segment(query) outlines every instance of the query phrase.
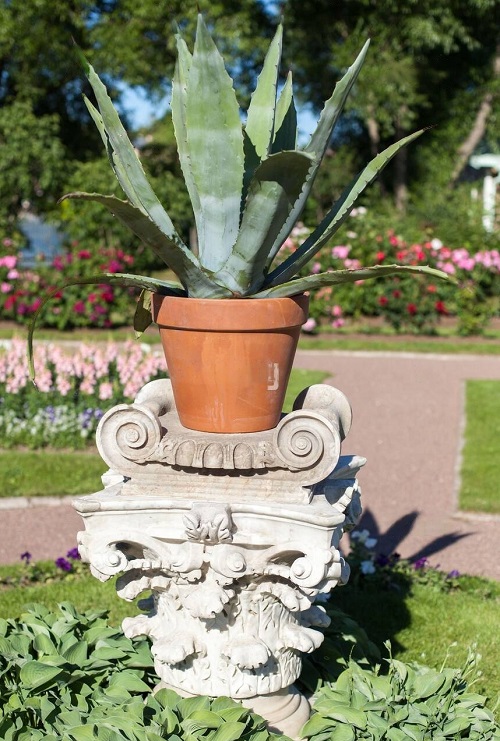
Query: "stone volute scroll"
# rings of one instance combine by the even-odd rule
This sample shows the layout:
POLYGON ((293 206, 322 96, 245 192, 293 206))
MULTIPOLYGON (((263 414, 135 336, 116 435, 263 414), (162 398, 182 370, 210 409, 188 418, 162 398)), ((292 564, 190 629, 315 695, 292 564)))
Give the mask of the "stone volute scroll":
POLYGON ((146 384, 132 405, 118 405, 107 412, 101 420, 97 433, 97 445, 101 456, 111 469, 129 480, 128 490, 149 484, 151 493, 157 494, 165 486, 172 492, 181 492, 188 485, 193 496, 204 497, 209 480, 217 498, 225 499, 228 491, 239 485, 251 496, 266 499, 270 496, 301 502, 310 500, 312 486, 329 475, 339 461, 341 444, 350 427, 351 413, 348 401, 341 392, 330 387, 312 386, 296 400, 294 411, 284 416, 275 429, 251 434, 217 434, 197 432, 183 427, 177 416, 170 382, 166 379, 146 384))
POLYGON ((97 434, 98 451, 110 467, 102 492, 77 499, 74 503, 86 526, 79 536, 80 553, 98 579, 105 581, 115 575, 118 595, 129 602, 141 597, 142 614, 122 621, 126 636, 147 635, 151 638, 154 666, 162 684, 184 695, 231 696, 267 718, 269 726, 297 739, 310 711, 309 702, 293 686, 301 671, 301 655, 320 647, 329 619, 317 598, 347 581, 350 573, 339 546, 343 531, 353 526, 361 511, 357 472, 366 460, 358 456, 341 454, 341 446, 351 426, 351 409, 344 394, 330 386, 312 386, 300 394, 291 413, 284 415, 274 430, 253 433, 222 435, 191 431, 180 425, 169 381, 154 381, 143 388, 132 405, 117 405, 103 416, 97 434))

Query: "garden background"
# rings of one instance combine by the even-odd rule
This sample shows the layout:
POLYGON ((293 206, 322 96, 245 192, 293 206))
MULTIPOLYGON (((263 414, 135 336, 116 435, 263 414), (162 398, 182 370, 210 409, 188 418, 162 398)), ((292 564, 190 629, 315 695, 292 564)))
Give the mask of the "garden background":
MULTIPOLYGON (((104 469, 91 444, 102 411, 120 401, 130 401, 143 383, 161 374, 152 332, 135 344, 130 328, 136 300, 130 291, 102 285, 61 291, 41 315, 37 353, 38 394, 27 381, 24 335, 45 290, 72 276, 83 278, 102 272, 162 273, 151 254, 97 205, 57 200, 71 190, 120 193, 80 94, 89 95, 71 41, 72 37, 106 82, 131 131, 146 172, 186 241, 195 242, 189 203, 181 178, 167 105, 174 60, 172 21, 177 19, 185 36, 192 36, 196 11, 182 3, 123 0, 25 3, 15 0, 0 5, 0 334, 7 344, 0 352, 0 474, 4 496, 70 493, 68 479, 75 483, 74 495, 92 490, 104 469), (163 115, 140 128, 127 104, 133 90, 163 115), (33 223, 53 226, 42 252, 35 250, 26 235, 33 223)), ((392 278, 319 291, 312 297, 310 315, 302 348, 366 348, 498 353, 500 345, 500 231, 483 229, 482 174, 467 165, 472 154, 499 153, 500 7, 498 0, 350 1, 332 4, 329 0, 270 2, 220 0, 203 9, 212 21, 244 103, 280 13, 285 16, 285 72, 292 67, 306 123, 368 36, 372 41, 367 63, 333 139, 308 209, 279 257, 287 256, 370 157, 417 128, 432 127, 414 146, 399 153, 312 266, 313 271, 392 263, 429 264, 453 275, 458 285, 392 278)), ((311 689, 344 669, 355 673, 350 657, 370 683, 382 650, 393 687, 384 689, 386 707, 398 693, 403 668, 388 658, 387 638, 397 659, 431 664, 438 671, 421 680, 418 713, 430 713, 443 738, 453 738, 475 724, 476 738, 498 738, 481 700, 464 698, 464 674, 493 705, 500 690, 498 647, 493 640, 500 594, 497 582, 437 570, 427 559, 407 562, 377 548, 373 532, 360 531, 351 554, 352 581, 329 609, 341 628, 329 636, 317 665, 307 665, 303 681, 311 689), (452 710, 452 718, 426 705, 428 687, 452 710), (453 680, 439 669, 444 663, 466 667, 453 680), (356 624, 335 612, 342 607, 366 629, 376 648, 356 624), (483 676, 476 676, 477 651, 483 651, 483 676)), ((25 612, 24 603, 40 600, 51 609, 67 598, 83 609, 110 608, 113 626, 131 609, 119 606, 114 590, 96 583, 71 548, 54 561, 40 563, 35 552, 12 553, 19 565, 2 567, 0 639, 9 642, 9 693, 25 699, 0 718, 3 737, 23 741, 22 728, 31 728, 30 740, 50 719, 54 738, 71 730, 71 739, 114 738, 99 713, 116 712, 112 702, 128 704, 133 693, 145 692, 154 681, 142 644, 132 647, 96 615, 83 617, 66 605, 57 618, 41 609, 25 612), (83 661, 87 668, 75 690, 60 691, 83 661), (21 671, 29 654, 43 678, 21 671), (79 704, 78 717, 63 714, 75 701, 79 704), (52 672, 39 668, 47 655, 52 660, 52 672), (96 635, 105 631, 104 643, 96 648, 96 635), (121 652, 119 661, 103 661, 114 652, 121 652)), ((466 389, 470 471, 464 468, 463 508, 498 514, 497 468, 500 383, 476 381, 466 389)), ((192 710, 161 698, 149 717, 169 718, 170 730, 181 736, 194 728, 184 723, 192 710)), ((372 721, 358 719, 350 736, 325 724, 311 730, 312 737, 357 738, 372 721)), ((294 378, 299 388, 325 377, 319 373, 294 378)), ((398 718, 392 739, 407 738, 396 733, 408 718, 398 718)), ((247 737, 263 739, 245 719, 247 737)), ((129 717, 119 728, 133 738, 129 717)), ((135 723, 144 712, 134 705, 135 723)))

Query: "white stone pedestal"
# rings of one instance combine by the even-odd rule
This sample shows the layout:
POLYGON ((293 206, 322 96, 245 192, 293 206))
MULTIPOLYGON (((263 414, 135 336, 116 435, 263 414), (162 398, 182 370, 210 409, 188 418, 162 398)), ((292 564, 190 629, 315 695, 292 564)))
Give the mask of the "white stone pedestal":
POLYGON ((80 553, 95 576, 103 581, 118 573, 117 593, 129 601, 146 591, 152 596, 140 603, 147 613, 123 620, 125 635, 150 635, 156 670, 164 685, 186 695, 231 696, 266 717, 271 727, 296 738, 310 711, 307 700, 292 687, 301 670, 301 653, 314 651, 324 638, 314 627, 329 624, 324 610, 313 601, 348 579, 348 567, 337 548, 344 529, 353 525, 361 512, 356 474, 365 461, 357 456, 340 456, 340 444, 350 428, 350 407, 342 393, 328 386, 314 386, 301 394, 293 412, 283 418, 275 430, 245 435, 214 435, 187 430, 178 423, 169 381, 155 381, 144 388, 133 405, 119 405, 103 416, 96 436, 100 453, 111 469, 102 492, 75 500, 75 507, 85 521, 85 531, 79 534, 80 553))

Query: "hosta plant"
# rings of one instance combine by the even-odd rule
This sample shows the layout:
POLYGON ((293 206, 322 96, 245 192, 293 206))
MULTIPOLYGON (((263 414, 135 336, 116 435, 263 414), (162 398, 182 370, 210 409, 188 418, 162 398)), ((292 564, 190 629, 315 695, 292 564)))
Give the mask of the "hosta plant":
POLYGON ((365 60, 368 41, 324 105, 316 129, 303 149, 297 144, 297 120, 290 72, 280 91, 279 72, 282 44, 282 26, 277 27, 243 123, 233 84, 221 56, 200 14, 192 54, 179 32, 176 37, 178 55, 172 87, 171 110, 182 171, 193 208, 197 234, 196 253, 185 244, 150 185, 135 150, 102 83, 92 66, 83 58, 86 75, 94 91, 97 107, 86 98, 86 105, 100 133, 112 167, 127 200, 106 194, 74 192, 63 197, 100 202, 156 253, 179 278, 177 283, 136 275, 106 273, 79 281, 135 286, 143 290, 136 318, 136 329, 142 330, 150 320, 142 309, 149 302, 148 292, 199 298, 262 298, 285 297, 327 286, 403 272, 429 273, 446 278, 442 272, 423 266, 388 265, 295 277, 344 222, 358 197, 399 150, 422 134, 420 130, 379 153, 344 191, 321 222, 292 255, 276 266, 272 264, 303 210, 343 106, 365 60))

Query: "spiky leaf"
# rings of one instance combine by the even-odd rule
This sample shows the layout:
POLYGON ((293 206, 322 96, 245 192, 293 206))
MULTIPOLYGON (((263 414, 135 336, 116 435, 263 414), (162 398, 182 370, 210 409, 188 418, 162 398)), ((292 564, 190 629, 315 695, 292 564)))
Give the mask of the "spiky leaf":
POLYGON ((35 376, 33 346, 33 337, 38 317, 50 300, 58 293, 65 288, 74 285, 84 285, 101 284, 118 285, 124 287, 132 287, 147 290, 165 295, 187 296, 181 285, 170 282, 144 276, 116 273, 104 273, 99 275, 78 279, 72 278, 65 281, 47 293, 40 305, 34 314, 28 329, 27 350, 30 379, 35 383, 35 376))
POLYGON ((140 294, 134 315, 133 326, 136 339, 139 339, 140 337, 152 323, 151 305, 152 303, 152 292, 147 290, 143 289, 140 294))
POLYGON ((297 143, 297 115, 293 97, 292 73, 290 71, 277 103, 276 109, 275 128, 275 134, 273 143, 271 149, 272 153, 289 150, 295 150, 297 143))
POLYGON ((371 183, 400 149, 421 135, 425 130, 421 130, 397 142, 376 156, 351 183, 344 190, 341 196, 327 215, 300 247, 272 272, 268 276, 265 282, 265 286, 275 286, 288 280, 298 273, 333 235, 348 217, 355 202, 364 189, 371 183))
POLYGON ((192 60, 192 56, 185 42, 180 34, 176 34, 177 58, 172 85, 171 107, 173 124, 181 168, 193 209, 195 214, 200 212, 200 198, 193 177, 190 150, 188 144, 188 138, 186 120, 187 87, 192 60))
POLYGON ((317 126, 304 150, 314 156, 314 164, 311 168, 307 181, 288 218, 277 238, 269 255, 268 265, 272 262, 282 244, 288 236, 301 214, 311 190, 318 170, 329 142, 336 123, 342 111, 348 95, 358 76, 364 61, 368 47, 370 41, 367 41, 354 63, 348 70, 342 79, 337 84, 331 97, 325 104, 317 126))
POLYGON ((257 169, 251 184, 239 234, 233 252, 222 269, 213 278, 226 286, 236 294, 245 295, 252 293, 262 285, 264 280, 264 270, 269 249, 300 192, 311 165, 311 157, 304 152, 279 152, 264 160, 257 169))
POLYGON ((149 216, 130 203, 117 198, 96 193, 75 192, 67 194, 60 200, 68 199, 88 200, 100 203, 130 229, 160 257, 179 277, 186 289, 189 285, 189 292, 192 297, 221 298, 230 295, 228 291, 218 285, 202 271, 197 259, 189 250, 181 252, 174 241, 165 234, 149 216))
MULTIPOLYGON (((130 201, 138 208, 143 209, 157 225, 161 231, 173 241, 181 252, 188 252, 187 248, 177 233, 170 218, 159 201, 146 177, 141 164, 133 146, 129 139, 104 85, 93 68, 82 55, 86 75, 93 89, 99 108, 102 124, 96 122, 101 133, 104 129, 108 142, 108 153, 114 165, 115 173, 121 175, 120 183, 130 201)), ((179 275, 179 279, 183 280, 183 276, 179 275)))
POLYGON ((450 276, 442 271, 426 266, 384 265, 377 265, 372 267, 349 270, 343 270, 321 273, 300 278, 265 289, 255 294, 254 298, 280 298, 295 295, 323 287, 355 282, 359 280, 364 280, 405 273, 422 274, 427 274, 441 279, 450 280, 450 276))
POLYGON ((269 153, 274 136, 276 101, 279 68, 281 57, 283 28, 280 23, 267 52, 262 70, 258 78, 257 84, 249 105, 245 129, 249 138, 254 145, 257 154, 260 160, 264 159, 269 153))
POLYGON ((239 226, 244 161, 242 129, 239 114, 239 108, 232 82, 226 71, 223 60, 208 31, 201 15, 199 14, 195 44, 187 85, 186 112, 187 140, 194 184, 199 195, 200 209, 195 215, 198 233, 199 259, 203 267, 210 271, 218 270, 228 257, 236 240, 239 226))

